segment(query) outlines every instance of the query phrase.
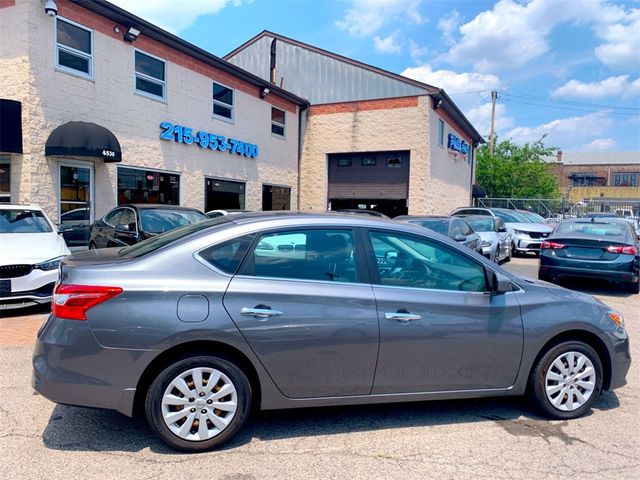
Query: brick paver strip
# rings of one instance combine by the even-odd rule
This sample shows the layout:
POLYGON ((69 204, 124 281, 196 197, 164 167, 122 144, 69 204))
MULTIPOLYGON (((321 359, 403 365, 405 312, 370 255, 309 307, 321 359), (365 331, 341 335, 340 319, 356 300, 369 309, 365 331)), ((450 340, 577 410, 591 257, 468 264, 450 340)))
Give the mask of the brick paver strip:
POLYGON ((8 346, 19 346, 34 345, 37 332, 47 318, 47 314, 42 314, 14 317, 3 317, 7 313, 3 311, 0 317, 0 344, 8 346))

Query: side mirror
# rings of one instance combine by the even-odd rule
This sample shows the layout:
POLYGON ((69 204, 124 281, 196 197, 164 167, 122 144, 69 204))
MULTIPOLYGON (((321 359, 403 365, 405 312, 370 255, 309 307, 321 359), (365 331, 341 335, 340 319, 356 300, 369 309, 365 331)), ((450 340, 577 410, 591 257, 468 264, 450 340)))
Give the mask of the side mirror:
POLYGON ((115 227, 115 232, 121 234, 128 236, 134 236, 137 234, 136 233, 130 224, 120 224, 115 227))
POLYGON ((500 233, 504 233, 508 232, 507 228, 503 226, 504 227, 499 228, 498 231, 500 233))
POLYGON ((466 240, 466 236, 461 234, 457 234, 452 238, 457 242, 463 242, 466 240))
POLYGON ((73 227, 69 225, 65 224, 60 224, 57 229, 59 234, 63 235, 61 234, 67 233, 73 231, 73 227))
POLYGON ((498 295, 506 293, 511 291, 511 280, 507 277, 499 273, 487 268, 487 277, 489 284, 490 290, 492 295, 498 295))

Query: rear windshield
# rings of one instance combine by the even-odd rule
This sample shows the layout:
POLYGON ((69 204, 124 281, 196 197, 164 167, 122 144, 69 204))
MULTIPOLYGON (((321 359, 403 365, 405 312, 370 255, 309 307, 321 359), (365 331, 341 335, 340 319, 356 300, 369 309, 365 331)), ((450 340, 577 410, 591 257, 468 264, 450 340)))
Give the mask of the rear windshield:
POLYGON ((493 217, 484 217, 468 218, 468 217, 464 220, 472 227, 474 231, 479 232, 487 232, 494 231, 493 222, 493 217))
POLYGON ((38 210, 22 209, 0 209, 0 233, 47 233, 53 231, 52 227, 42 212, 38 210))
POLYGON ((447 235, 448 231, 448 220, 437 220, 426 220, 412 221, 412 223, 415 223, 432 230, 443 235, 447 235))
POLYGON ((208 219, 207 216, 197 211, 185 210, 155 209, 140 209, 140 220, 143 231, 151 233, 161 233, 208 219))
POLYGON ((561 234, 579 234, 597 236, 624 236, 626 226, 620 224, 601 222, 572 222, 570 223, 562 223, 556 228, 556 233, 561 234))
POLYGON ((224 216, 192 224, 163 233, 128 247, 124 247, 119 252, 119 256, 127 258, 133 258, 141 256, 157 250, 169 244, 180 240, 188 236, 209 228, 218 226, 229 223, 229 220, 224 216))

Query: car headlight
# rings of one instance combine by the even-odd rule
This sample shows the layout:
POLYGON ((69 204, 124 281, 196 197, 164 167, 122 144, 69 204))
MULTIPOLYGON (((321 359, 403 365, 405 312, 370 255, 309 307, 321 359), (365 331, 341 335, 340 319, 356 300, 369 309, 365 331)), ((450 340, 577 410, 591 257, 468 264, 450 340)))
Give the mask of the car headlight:
POLYGON ((44 271, 48 271, 56 269, 59 267, 61 260, 66 256, 60 256, 34 265, 34 269, 39 269, 44 271))
POLYGON ((489 247, 491 246, 493 242, 489 240, 482 240, 481 244, 483 248, 484 247, 489 247))

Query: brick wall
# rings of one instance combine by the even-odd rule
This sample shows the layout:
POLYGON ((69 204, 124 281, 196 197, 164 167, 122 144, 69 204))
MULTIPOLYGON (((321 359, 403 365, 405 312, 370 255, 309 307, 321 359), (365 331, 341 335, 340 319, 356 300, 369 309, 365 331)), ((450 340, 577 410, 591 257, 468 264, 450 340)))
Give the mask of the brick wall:
POLYGON ((416 108, 418 105, 418 97, 415 96, 411 97, 391 98, 371 100, 348 102, 314 105, 310 107, 310 115, 320 115, 355 112, 374 110, 382 110, 402 108, 416 108))
POLYGON ((613 175, 616 173, 623 173, 640 172, 640 164, 636 165, 627 164, 619 165, 612 164, 608 165, 604 164, 588 165, 569 165, 558 163, 556 165, 556 171, 561 181, 561 187, 565 189, 573 185, 572 179, 568 177, 573 174, 593 174, 597 177, 603 178, 605 182, 604 186, 614 186, 614 180, 613 175))

